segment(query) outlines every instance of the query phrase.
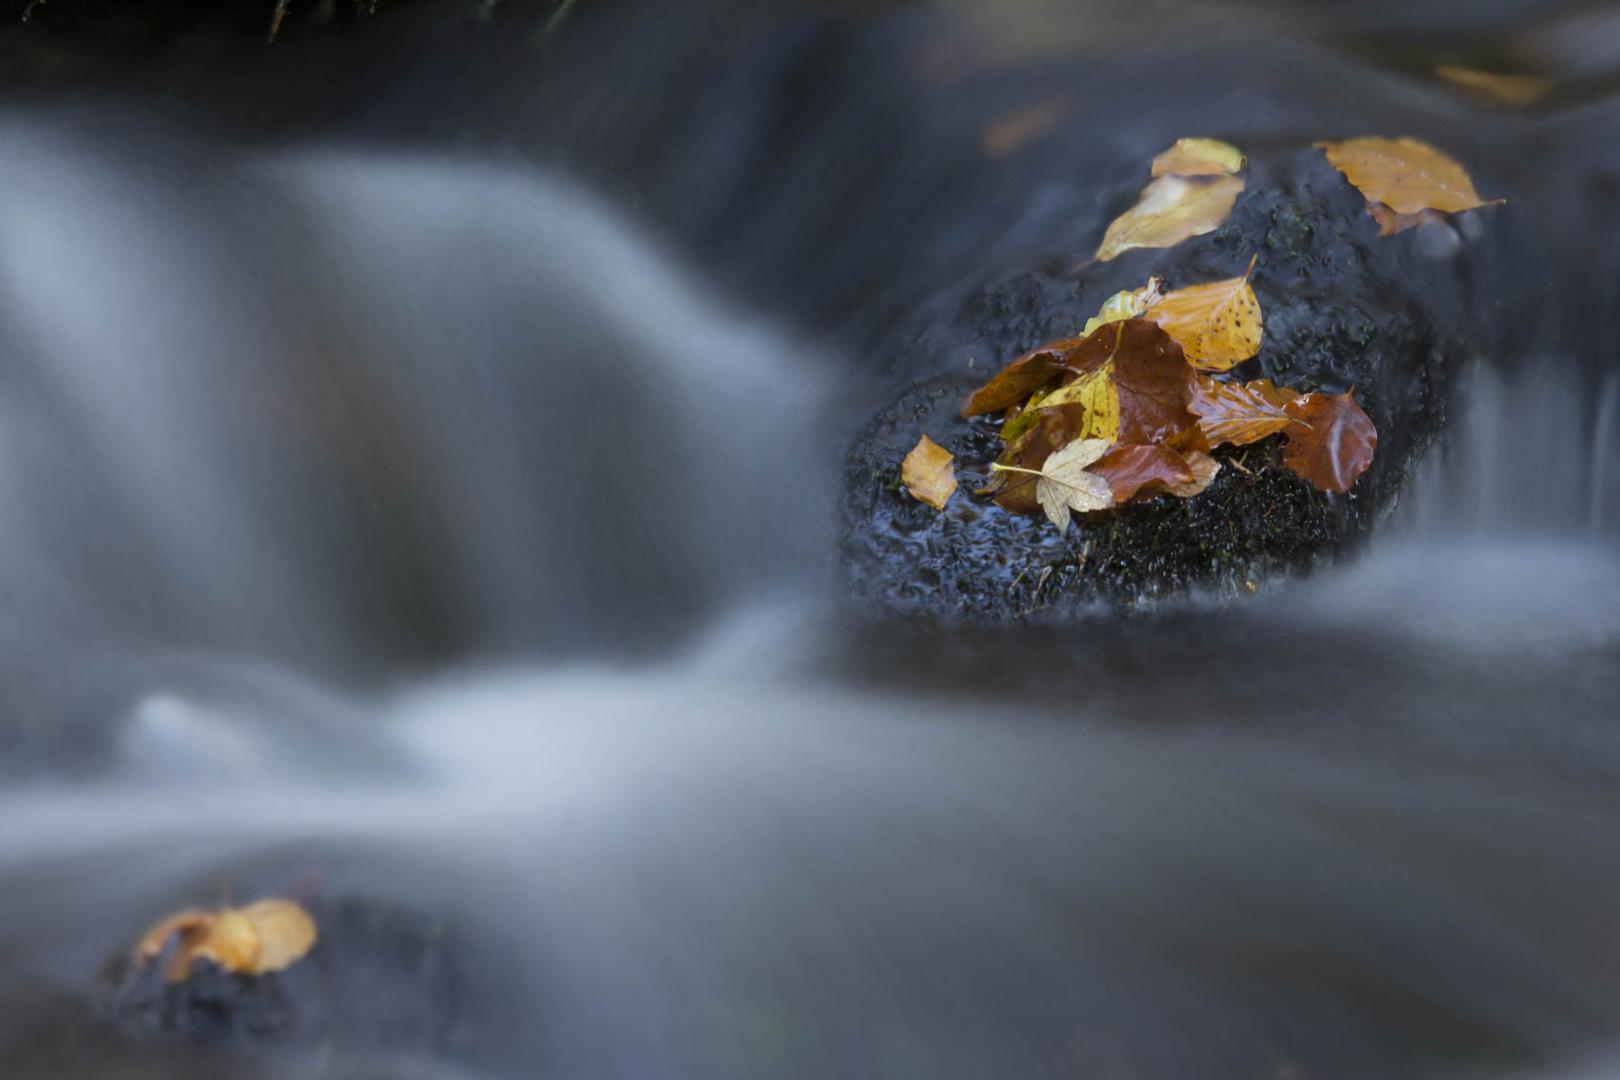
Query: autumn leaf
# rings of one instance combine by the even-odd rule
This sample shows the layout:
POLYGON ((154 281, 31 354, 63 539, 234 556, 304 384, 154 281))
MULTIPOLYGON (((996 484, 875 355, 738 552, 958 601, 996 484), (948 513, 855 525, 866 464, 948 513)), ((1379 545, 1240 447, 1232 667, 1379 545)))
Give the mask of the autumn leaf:
POLYGON ((1035 494, 1036 477, 1041 467, 1052 453, 1079 438, 1086 422, 1086 411, 1083 405, 1073 404, 1048 407, 1043 404, 1034 410, 1036 418, 1034 426, 1005 448, 994 464, 988 482, 974 494, 994 496, 996 503, 1004 509, 1017 513, 1033 513, 1041 508, 1035 494))
POLYGON ((1168 248, 1189 238, 1212 232, 1226 220, 1245 184, 1243 178, 1228 175, 1206 178, 1192 178, 1165 174, 1153 180, 1142 192, 1137 203, 1110 224, 1094 257, 1099 261, 1108 261, 1133 248, 1168 248))
POLYGON ((1157 323, 1180 344, 1189 363, 1204 370, 1224 371, 1258 354, 1263 334, 1261 308, 1249 281, 1256 261, 1252 258, 1248 269, 1241 277, 1183 288, 1168 293, 1146 310, 1146 317, 1157 323))
POLYGON ((1555 84, 1549 79, 1530 75, 1495 73, 1461 65, 1443 64, 1434 69, 1437 76, 1447 82, 1468 92, 1476 98, 1495 106, 1521 108, 1535 104, 1554 90, 1555 84))
POLYGON ((1210 447, 1226 444, 1247 445, 1289 428, 1297 422, 1284 406, 1274 402, 1269 394, 1275 396, 1276 388, 1268 383, 1269 391, 1250 384, 1221 382, 1205 376, 1198 378, 1187 408, 1197 418, 1197 425, 1210 447))
POLYGON ((1116 441, 1127 444, 1146 444, 1169 441, 1181 432, 1194 426, 1195 420, 1187 408, 1197 377, 1186 361, 1180 346, 1156 324, 1144 318, 1121 322, 1122 336, 1114 361, 1114 381, 1119 399, 1119 427, 1116 441))
POLYGON ((1156 276, 1144 287, 1134 290, 1122 290, 1105 301, 1098 315, 1089 319, 1081 332, 1082 337, 1088 336, 1104 325, 1139 316, 1161 300, 1163 279, 1156 276))
POLYGON ((1318 142, 1332 165, 1369 200, 1369 213, 1377 219, 1385 236, 1420 223, 1424 211, 1455 213, 1505 201, 1500 199, 1487 202, 1478 195, 1468 174, 1458 162, 1428 144, 1411 138, 1364 137, 1338 142, 1318 142), (1372 209, 1379 204, 1388 209, 1377 213, 1372 209))
MULTIPOLYGON (((1087 467, 1099 459, 1109 449, 1109 442, 1101 439, 1079 439, 1068 444, 1050 455, 1038 471, 1035 486, 1036 500, 1060 533, 1066 532, 1071 520, 1071 511, 1081 513, 1110 508, 1114 503, 1113 494, 1107 479, 1087 471, 1087 467)), ((992 468, 997 471, 1032 472, 995 463, 992 468)))
POLYGON ((1279 407, 1284 407, 1300 396, 1299 392, 1289 388, 1278 386, 1269 379, 1258 379, 1244 384, 1249 390, 1254 392, 1270 403, 1279 407))
POLYGON ((1247 159, 1236 147, 1222 141, 1209 138, 1181 138, 1169 149, 1156 156, 1152 165, 1152 176, 1156 178, 1167 175, 1175 175, 1187 177, 1228 175, 1242 171, 1247 159))
POLYGON ((1208 488, 1221 470, 1221 464, 1207 453, 1196 450, 1183 451, 1183 456, 1192 474, 1192 480, 1188 483, 1170 485, 1169 489, 1171 494, 1181 498, 1190 498, 1199 494, 1208 488))
POLYGON ((1176 450, 1162 444, 1117 446, 1107 452, 1089 470, 1107 479, 1116 503, 1123 503, 1153 489, 1169 491, 1194 484, 1195 476, 1186 458, 1176 450))
POLYGON ((319 937, 313 918, 296 902, 268 898, 241 908, 225 908, 215 912, 188 910, 165 917, 144 933, 133 951, 136 962, 143 967, 148 966, 170 948, 171 941, 178 939, 174 952, 164 970, 166 982, 184 982, 196 961, 205 960, 232 974, 257 975, 283 970, 307 954, 319 937))
POLYGON ((1312 393, 1297 398, 1286 407, 1287 414, 1301 423, 1289 429, 1283 449, 1283 464, 1322 491, 1346 493, 1372 462, 1377 443, 1375 426, 1350 393, 1335 395, 1312 393))
POLYGON ((932 441, 928 435, 924 434, 902 462, 901 479, 909 494, 915 499, 942 511, 957 487, 952 454, 932 441))
POLYGON ((1104 340, 1093 336, 1065 339, 1038 347, 1015 360, 969 397, 960 410, 963 417, 1002 411, 1025 403, 1036 391, 1044 389, 1065 373, 1082 373, 1100 366, 1111 354, 1113 339, 1104 340))

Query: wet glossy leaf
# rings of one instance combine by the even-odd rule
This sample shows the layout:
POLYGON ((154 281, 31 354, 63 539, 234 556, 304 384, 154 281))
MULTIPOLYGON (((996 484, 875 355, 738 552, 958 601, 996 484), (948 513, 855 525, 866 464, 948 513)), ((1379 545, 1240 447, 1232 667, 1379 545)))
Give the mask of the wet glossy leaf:
POLYGON ((1167 294, 1146 310, 1146 317, 1159 325, 1180 344, 1189 363, 1204 370, 1224 371, 1258 354, 1262 338, 1262 315, 1258 299, 1249 282, 1255 261, 1251 260, 1249 270, 1241 277, 1178 289, 1167 294))
POLYGON ((1423 211, 1454 213, 1504 201, 1498 200, 1485 201, 1478 195, 1468 174, 1458 162, 1428 144, 1411 138, 1395 139, 1370 137, 1319 143, 1329 161, 1368 199, 1370 213, 1374 204, 1382 204, 1388 211, 1375 215, 1386 235, 1419 223, 1423 211))
POLYGON ((1210 447, 1226 444, 1243 445, 1253 443, 1289 428, 1296 420, 1283 405, 1276 404, 1268 395, 1277 396, 1277 389, 1268 383, 1265 390, 1250 384, 1221 382, 1202 375, 1198 379, 1187 409, 1197 418, 1198 427, 1210 447))
POLYGON ((1152 174, 1155 178, 1167 175, 1177 175, 1186 177, 1227 175, 1240 172, 1246 164, 1246 158, 1240 150, 1228 143, 1210 138, 1181 138, 1169 149, 1156 156, 1152 165, 1152 174))
POLYGON ((1192 480, 1188 483, 1171 485, 1169 491, 1174 495, 1181 498, 1190 498, 1199 494, 1208 488, 1221 470, 1221 464, 1207 453, 1197 450, 1183 451, 1183 456, 1192 474, 1192 480))
POLYGON ((136 962, 146 967, 172 946, 174 950, 163 972, 167 982, 185 981, 196 961, 207 961, 233 974, 257 975, 282 970, 307 954, 319 936, 314 921, 301 906, 289 900, 261 900, 244 908, 227 908, 212 912, 188 910, 163 918, 145 933, 133 950, 136 962))
POLYGON ((1142 192, 1137 203, 1110 224, 1095 256, 1098 261, 1109 261, 1128 250, 1136 248, 1167 248, 1193 237, 1213 231, 1225 221, 1245 185, 1242 178, 1235 176, 1196 178, 1166 175, 1153 180, 1142 192))
POLYGON ((1032 428, 1006 447, 996 461, 986 485, 975 493, 981 495, 993 495, 998 505, 1014 513, 1032 513, 1041 509, 1035 494, 1036 473, 1054 451, 1079 439, 1086 421, 1086 411, 1083 405, 1073 404, 1048 407, 1043 404, 1034 410, 1036 421, 1032 428))
POLYGON ((1075 404, 1084 408, 1084 420, 1076 437, 1100 439, 1112 442, 1118 438, 1120 423, 1120 401, 1115 376, 1115 361, 1111 358, 1101 367, 1084 375, 1042 399, 1042 405, 1048 407, 1075 404))
POLYGON ((1270 403, 1279 407, 1283 407, 1302 395, 1293 389, 1278 386, 1269 379, 1260 379, 1251 381, 1245 384, 1248 389, 1257 394, 1270 403))
POLYGON ((952 454, 935 443, 925 433, 902 462, 901 475, 902 483, 912 497, 942 511, 957 487, 952 454))
POLYGON ((1093 334, 1089 337, 1070 338, 1040 346, 1015 360, 969 397, 960 410, 963 417, 1002 411, 1012 407, 1024 405, 1034 392, 1047 388, 1065 374, 1079 373, 1099 367, 1111 354, 1114 342, 1111 334, 1106 341, 1093 334))
MULTIPOLYGON (((1113 491, 1105 478, 1087 470, 1088 466, 1097 461, 1109 448, 1109 442, 1099 439, 1081 439, 1069 443, 1050 455, 1043 464, 1035 481, 1035 498, 1059 532, 1066 532, 1071 520, 1071 512, 1083 513, 1110 508, 1114 503, 1113 491)), ((1007 466, 994 466, 1004 471, 1007 466)))
POLYGON ((1371 420, 1350 394, 1332 395, 1313 393, 1300 397, 1286 407, 1287 414, 1302 423, 1289 428, 1283 450, 1284 465, 1323 491, 1345 493, 1372 463, 1377 443, 1376 430, 1371 420))
POLYGON ((1139 495, 1185 488, 1195 483, 1195 476, 1186 458, 1174 449, 1163 445, 1129 445, 1113 447, 1091 467, 1091 471, 1104 477, 1108 482, 1116 503, 1123 503, 1139 495))
POLYGON ((1188 366, 1180 346, 1156 324, 1144 318, 1121 322, 1122 336, 1114 362, 1114 379, 1119 399, 1119 427, 1116 441, 1125 444, 1147 444, 1169 441, 1181 432, 1194 426, 1196 420, 1187 410, 1197 377, 1196 372, 1188 366))

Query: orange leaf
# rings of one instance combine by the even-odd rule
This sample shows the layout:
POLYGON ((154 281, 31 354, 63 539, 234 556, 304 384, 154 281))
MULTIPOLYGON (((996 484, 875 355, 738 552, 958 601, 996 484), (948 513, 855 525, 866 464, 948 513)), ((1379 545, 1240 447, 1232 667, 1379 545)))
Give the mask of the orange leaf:
POLYGON ((1100 366, 1112 352, 1114 337, 1110 331, 1107 341, 1102 341, 1099 330, 1088 337, 1064 339, 1038 347, 1015 360, 969 397, 960 410, 963 417, 1001 411, 1024 403, 1034 393, 1071 371, 1085 371, 1100 366))
MULTIPOLYGON (((1244 445, 1258 441, 1289 427, 1295 420, 1285 409, 1268 399, 1267 392, 1251 384, 1227 383, 1200 376, 1187 409, 1198 418, 1197 425, 1211 447, 1225 444, 1244 445)), ((1266 384, 1274 394, 1277 389, 1266 384)))
POLYGON ((901 471, 902 483, 912 497, 942 511, 957 487, 953 464, 954 458, 951 453, 933 442, 925 433, 903 461, 901 471))
POLYGON ((1210 138, 1182 138, 1165 151, 1156 156, 1152 163, 1151 173, 1154 178, 1169 175, 1192 177, 1229 175, 1240 172, 1246 164, 1245 156, 1235 147, 1230 144, 1210 138))
POLYGON ((1394 139, 1368 137, 1336 142, 1317 143, 1332 164, 1373 204, 1384 204, 1393 215, 1415 215, 1426 210, 1452 213, 1489 205, 1476 191, 1469 176, 1458 162, 1429 145, 1411 138, 1394 139))
POLYGON ((1377 443, 1376 430, 1371 420, 1350 394, 1330 395, 1313 393, 1302 396, 1286 407, 1287 414, 1303 423, 1289 429, 1283 451, 1284 465, 1323 491, 1345 493, 1372 463, 1377 443))
POLYGON ((1208 454, 1198 450, 1184 451, 1183 455, 1193 478, 1189 483, 1171 485, 1169 489, 1172 495, 1183 498, 1190 498, 1201 493, 1209 487, 1221 469, 1221 464, 1208 454))
POLYGON ((1261 308, 1249 280, 1255 263, 1252 259, 1248 271, 1241 277, 1187 287, 1170 292, 1151 306, 1144 315, 1158 324, 1182 346, 1188 362, 1201 369, 1224 371, 1258 354, 1263 334, 1261 308))
POLYGON ((135 961, 144 968, 168 949, 171 938, 180 935, 174 952, 164 969, 164 978, 170 982, 184 982, 196 961, 205 960, 233 974, 256 975, 283 969, 305 955, 317 940, 315 922, 302 907, 290 900, 262 900, 241 909, 226 908, 216 912, 187 910, 162 918, 141 937, 134 950, 135 961))

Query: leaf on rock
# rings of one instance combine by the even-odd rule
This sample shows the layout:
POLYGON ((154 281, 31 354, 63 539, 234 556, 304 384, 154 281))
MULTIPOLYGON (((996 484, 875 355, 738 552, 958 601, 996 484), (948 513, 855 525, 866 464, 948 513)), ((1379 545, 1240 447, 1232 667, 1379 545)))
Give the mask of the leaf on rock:
POLYGON ((1435 67, 1435 74, 1443 80, 1464 90, 1488 104, 1501 107, 1523 108, 1534 104, 1555 90, 1555 84, 1547 78, 1529 75, 1490 72, 1462 65, 1445 64, 1435 67))
POLYGON ((143 935, 134 949, 135 961, 142 967, 148 966, 170 948, 171 940, 179 939, 164 970, 164 978, 170 982, 184 982, 196 961, 205 960, 232 974, 258 975, 282 970, 306 955, 319 937, 315 922, 301 906, 289 900, 262 900, 241 909, 227 908, 214 912, 187 910, 163 918, 143 935))
MULTIPOLYGON (((1036 500, 1060 533, 1066 532, 1071 520, 1071 512, 1083 513, 1110 508, 1114 503, 1113 491, 1105 478, 1087 470, 1088 466, 1097 461, 1109 448, 1109 442, 1099 439, 1080 439, 1069 443, 1050 455, 1039 470, 1035 485, 1036 500)), ((1013 471, 1010 467, 997 464, 991 467, 998 471, 1013 471)))
POLYGON ((1097 335, 1065 339, 1038 347, 1015 360, 969 397, 960 410, 963 417, 1003 411, 1014 406, 1024 405, 1034 392, 1044 389, 1065 373, 1089 371, 1102 365, 1110 356, 1114 343, 1113 335, 1107 335, 1105 340, 1097 335))
POLYGON ((1260 305, 1250 283, 1254 259, 1241 277, 1183 288, 1170 292, 1147 310, 1146 317, 1157 323, 1180 344, 1189 363, 1204 370, 1224 371, 1258 354, 1263 332, 1260 305))
POLYGON ((1382 233, 1388 235, 1420 223, 1424 211, 1455 213, 1505 201, 1500 199, 1487 202, 1478 195, 1468 174, 1458 162, 1428 144, 1411 138, 1364 137, 1338 142, 1318 142, 1332 165, 1369 200, 1369 213, 1379 221, 1382 233), (1375 213, 1373 206, 1381 204, 1387 210, 1375 213))
POLYGON ((1114 362, 1114 380, 1119 400, 1119 426, 1116 441, 1125 444, 1148 444, 1169 441, 1196 423, 1187 409, 1198 375, 1187 364, 1181 347, 1155 323, 1144 317, 1123 322, 1121 338, 1114 362))
POLYGON ((1091 467, 1091 471, 1104 477, 1108 482, 1116 503, 1123 503, 1139 495, 1161 491, 1172 491, 1195 484, 1195 475, 1186 458, 1176 450, 1164 445, 1129 445, 1113 447, 1091 467))
MULTIPOLYGON (((1202 375, 1198 380, 1187 409, 1197 418, 1197 425, 1210 447, 1226 444, 1247 445, 1289 428, 1297 419, 1283 406, 1273 402, 1266 391, 1251 384, 1221 382, 1202 375)), ((1276 387, 1270 387, 1269 394, 1276 396, 1276 387)))
POLYGON ((901 469, 901 482, 913 498, 942 511, 958 486, 953 466, 954 456, 947 450, 933 442, 927 434, 923 434, 915 446, 904 458, 901 469))
POLYGON ((1373 461, 1377 440, 1375 425, 1349 393, 1336 395, 1311 393, 1297 399, 1286 407, 1287 414, 1301 423, 1289 429, 1283 449, 1283 461, 1287 467, 1324 492, 1346 493, 1373 461))
POLYGON ((1051 406, 1042 405, 1034 410, 1036 417, 1035 425, 1015 441, 1007 445, 992 467, 991 475, 984 487, 977 490, 974 494, 994 496, 996 503, 1004 509, 1017 513, 1033 513, 1041 509, 1035 495, 1036 477, 1041 467, 1052 453, 1079 438, 1086 422, 1086 409, 1082 404, 1051 406))
POLYGON ((1183 456, 1192 474, 1192 480, 1185 484, 1172 485, 1169 489, 1171 494, 1181 498, 1190 498, 1201 493, 1209 487, 1221 469, 1220 463, 1207 453, 1196 450, 1184 451, 1183 456))
POLYGON ((1110 223, 1095 256, 1098 261, 1109 261, 1128 250, 1136 248, 1168 248, 1186 239, 1212 232, 1225 221, 1246 183, 1241 177, 1226 175, 1209 178, 1190 178, 1166 174, 1155 179, 1142 191, 1137 204, 1110 223))
POLYGON ((1083 419, 1076 438, 1103 439, 1111 443, 1117 439, 1120 426, 1120 400, 1115 377, 1115 361, 1111 358, 1101 367, 1084 375, 1042 399, 1042 406, 1080 405, 1083 409, 1083 419))
POLYGON ((1169 149, 1156 156, 1152 165, 1152 174, 1155 178, 1167 175, 1175 175, 1187 177, 1228 175, 1242 171, 1247 160, 1240 150, 1228 143, 1210 138, 1181 138, 1169 149))
POLYGON ((1279 407, 1284 407, 1300 396, 1299 392, 1289 388, 1278 386, 1269 379, 1250 380, 1246 385, 1248 389, 1258 394, 1268 402, 1279 407))
POLYGON ((1118 292, 1105 301, 1098 315, 1088 319, 1080 335, 1085 338, 1104 325, 1140 316, 1162 299, 1163 278, 1155 276, 1142 288, 1118 292))

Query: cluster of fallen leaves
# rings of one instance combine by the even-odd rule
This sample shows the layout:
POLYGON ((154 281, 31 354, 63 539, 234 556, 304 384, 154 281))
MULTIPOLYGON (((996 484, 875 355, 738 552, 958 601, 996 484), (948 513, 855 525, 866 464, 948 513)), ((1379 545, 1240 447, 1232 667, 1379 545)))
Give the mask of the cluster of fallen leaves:
POLYGON ((189 909, 166 916, 151 927, 140 939, 133 952, 135 962, 145 968, 169 953, 163 972, 166 982, 184 982, 198 961, 207 961, 232 974, 257 975, 283 970, 307 954, 319 936, 314 920, 302 906, 290 900, 265 899, 240 908, 225 907, 215 911, 189 909))
MULTIPOLYGON (((1112 296, 1076 336, 1043 345, 1014 360, 970 396, 961 409, 963 417, 1000 413, 1003 448, 987 485, 977 491, 1014 513, 1044 512, 1060 530, 1066 530, 1073 514, 1094 512, 1161 495, 1190 498, 1207 489, 1222 467, 1210 453, 1220 446, 1242 446, 1281 435, 1283 465, 1325 492, 1346 493, 1371 464, 1378 443, 1375 426, 1350 393, 1299 392, 1262 379, 1240 382, 1228 377, 1233 368, 1260 353, 1264 319, 1252 283, 1255 260, 1242 276, 1164 292, 1162 280, 1112 296)), ((1239 149, 1214 139, 1183 139, 1153 160, 1151 181, 1134 206, 1110 223, 1094 259, 1106 262, 1133 248, 1166 248, 1220 227, 1243 190, 1246 159, 1239 149)), ((1361 138, 1319 145, 1330 163, 1364 195, 1382 236, 1397 233, 1438 216, 1485 206, 1463 167, 1439 151, 1414 139, 1361 138)), ((902 481, 913 497, 942 510, 957 488, 953 456, 925 434, 902 463, 902 481)))

